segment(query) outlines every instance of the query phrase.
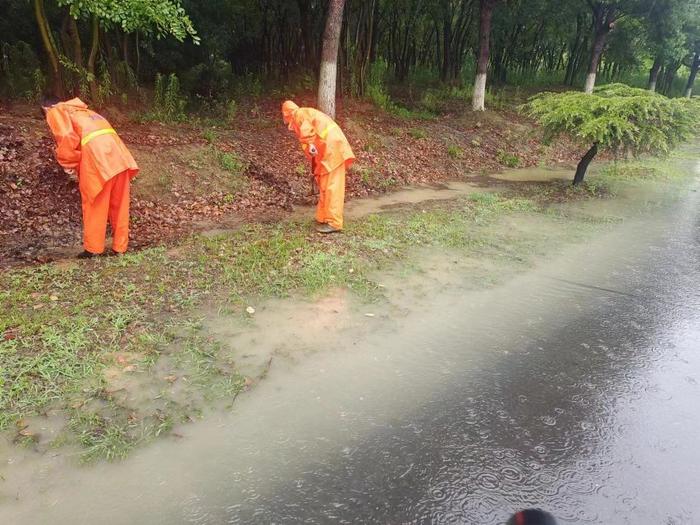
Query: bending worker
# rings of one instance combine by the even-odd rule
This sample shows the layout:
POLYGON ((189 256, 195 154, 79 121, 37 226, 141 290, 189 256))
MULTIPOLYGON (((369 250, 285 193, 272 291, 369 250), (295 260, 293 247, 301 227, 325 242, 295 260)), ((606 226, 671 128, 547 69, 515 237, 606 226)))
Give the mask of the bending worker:
POLYGON ((307 157, 312 161, 312 171, 319 188, 319 199, 316 213, 317 231, 321 233, 330 233, 342 231, 343 226, 343 213, 346 170, 354 163, 355 157, 347 140, 339 126, 328 116, 322 112, 313 108, 299 107, 292 101, 285 101, 282 106, 283 118, 289 129, 295 132, 307 157))
POLYGON ((56 141, 56 158, 68 175, 77 174, 82 203, 84 251, 77 257, 88 258, 103 252, 105 248, 106 227, 109 219, 113 236, 112 253, 119 254, 126 252, 128 244, 129 224, 129 200, 130 180, 137 175, 139 169, 134 159, 114 130, 105 118, 88 109, 87 105, 77 97, 68 101, 42 104, 46 119, 56 141))

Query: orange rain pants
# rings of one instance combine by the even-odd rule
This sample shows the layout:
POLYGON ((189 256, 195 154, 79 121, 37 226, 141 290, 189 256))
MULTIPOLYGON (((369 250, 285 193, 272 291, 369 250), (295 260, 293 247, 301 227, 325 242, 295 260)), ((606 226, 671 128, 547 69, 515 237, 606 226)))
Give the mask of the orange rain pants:
POLYGON ((338 125, 326 114, 313 108, 299 107, 292 101, 285 101, 281 107, 284 121, 297 136, 304 152, 308 158, 312 158, 311 146, 315 147, 317 154, 313 156, 315 168, 314 175, 317 179, 320 192, 316 215, 316 220, 321 223, 325 223, 338 230, 342 229, 346 170, 355 162, 355 156, 346 137, 338 125))
POLYGON ((342 230, 343 226, 343 215, 345 188, 345 179, 346 171, 345 164, 342 164, 330 173, 325 173, 317 176, 319 191, 319 199, 316 212, 316 221, 320 223, 326 223, 335 229, 342 230))
POLYGON ((78 174, 83 214, 83 237, 85 250, 94 254, 103 253, 105 246, 106 226, 109 219, 113 235, 113 250, 122 254, 128 248, 129 213, 129 182, 138 172, 139 168, 124 144, 104 117, 88 109, 87 105, 77 98, 46 108, 46 119, 57 143, 56 154, 57 160, 63 168, 76 170, 78 174))
POLYGON ((126 252, 128 247, 130 187, 130 173, 126 171, 110 179, 91 204, 84 194, 82 200, 84 247, 86 251, 93 253, 102 253, 105 248, 106 227, 108 220, 111 227, 113 239, 112 247, 113 251, 120 253, 126 252))

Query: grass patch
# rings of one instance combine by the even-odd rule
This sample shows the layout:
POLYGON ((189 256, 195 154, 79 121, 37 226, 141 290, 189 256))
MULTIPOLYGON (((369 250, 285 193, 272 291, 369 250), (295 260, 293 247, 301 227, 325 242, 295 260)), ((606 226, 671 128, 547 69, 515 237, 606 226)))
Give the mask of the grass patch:
POLYGON ((448 155, 453 159, 459 159, 463 158, 464 154, 464 150, 459 146, 454 144, 452 144, 448 146, 447 151, 448 155))
POLYGON ((383 191, 385 191, 397 185, 398 181, 392 176, 386 176, 381 173, 368 168, 362 168, 357 171, 364 186, 383 191))
POLYGON ((520 162, 519 157, 515 154, 507 152, 504 150, 498 150, 496 157, 499 163, 510 168, 515 168, 519 166, 520 162))
POLYGON ((667 182, 685 179, 688 175, 689 170, 681 163, 657 159, 646 159, 642 160, 637 160, 617 161, 606 164, 602 169, 599 178, 610 180, 621 181, 636 182, 648 180, 653 181, 663 181, 667 182))
POLYGON ((418 140, 424 139, 428 137, 428 133, 425 129, 421 128, 410 128, 409 131, 410 136, 418 140))
POLYGON ((234 153, 226 152, 219 152, 218 157, 221 168, 223 169, 232 175, 236 176, 240 176, 244 171, 246 166, 244 162, 234 153))
POLYGON ((71 431, 75 433, 78 441, 83 448, 81 459, 86 462, 102 459, 109 461, 124 459, 136 443, 130 436, 126 426, 119 424, 94 413, 79 413, 71 420, 70 427, 71 431))
MULTIPOLYGON (((442 115, 450 113, 455 113, 460 114, 471 110, 473 94, 473 86, 469 84, 461 87, 454 86, 450 87, 429 88, 424 92, 419 105, 425 111, 433 115, 442 115)), ((485 96, 485 106, 489 109, 503 109, 514 105, 512 99, 518 97, 518 94, 508 95, 504 89, 496 91, 488 90, 485 96)))
POLYGON ((203 138, 210 144, 213 144, 218 138, 218 134, 215 130, 211 128, 206 128, 202 133, 203 138))

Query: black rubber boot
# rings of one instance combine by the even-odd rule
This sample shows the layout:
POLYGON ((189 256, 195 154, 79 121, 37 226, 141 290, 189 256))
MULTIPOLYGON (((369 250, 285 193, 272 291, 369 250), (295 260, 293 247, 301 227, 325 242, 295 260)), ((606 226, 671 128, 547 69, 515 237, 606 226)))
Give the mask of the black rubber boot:
POLYGON ((320 224, 316 226, 316 232, 324 234, 339 233, 341 230, 334 228, 328 224, 320 224))
POLYGON ((85 250, 76 256, 77 259, 89 259, 94 257, 98 254, 95 254, 86 250, 85 250))

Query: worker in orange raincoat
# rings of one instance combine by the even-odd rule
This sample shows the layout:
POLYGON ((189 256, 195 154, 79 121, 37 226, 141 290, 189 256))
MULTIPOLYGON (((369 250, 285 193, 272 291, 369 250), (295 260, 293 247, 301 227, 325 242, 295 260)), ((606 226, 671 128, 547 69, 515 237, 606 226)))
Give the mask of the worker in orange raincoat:
POLYGON ((356 159, 345 136, 339 126, 328 116, 322 112, 313 108, 299 107, 292 101, 285 101, 282 106, 283 118, 289 129, 295 132, 307 157, 312 161, 313 173, 319 188, 319 200, 316 213, 317 231, 321 233, 330 233, 342 231, 343 226, 343 214, 346 171, 356 159))
POLYGON ((82 203, 84 251, 77 257, 88 258, 103 252, 105 248, 106 227, 109 219, 113 237, 112 254, 122 254, 128 249, 130 182, 137 174, 139 169, 134 159, 107 120, 89 108, 78 97, 64 102, 42 104, 46 119, 56 141, 56 159, 68 174, 77 174, 82 203))

